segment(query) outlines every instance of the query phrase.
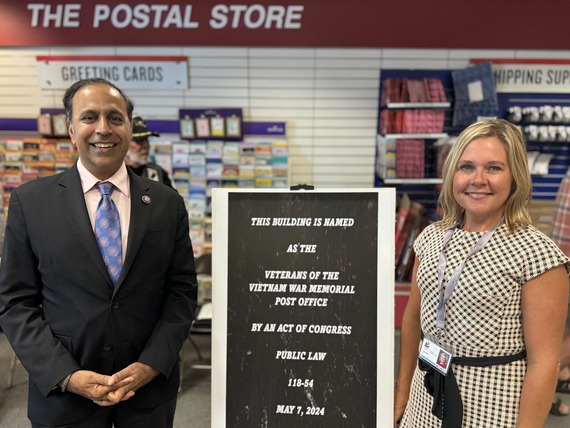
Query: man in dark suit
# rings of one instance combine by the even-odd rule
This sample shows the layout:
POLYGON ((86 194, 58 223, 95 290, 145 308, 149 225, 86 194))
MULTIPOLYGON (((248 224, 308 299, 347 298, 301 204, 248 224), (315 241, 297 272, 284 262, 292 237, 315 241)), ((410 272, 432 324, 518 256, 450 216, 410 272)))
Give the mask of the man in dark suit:
POLYGON ((197 284, 187 216, 183 200, 173 189, 134 174, 125 167, 124 157, 131 141, 133 104, 116 86, 103 79, 87 79, 73 84, 64 95, 70 138, 80 154, 77 163, 66 172, 27 183, 12 191, 0 273, 0 324, 29 376, 28 415, 34 428, 49 426, 90 428, 117 427, 172 427, 179 379, 179 352, 188 332, 195 308, 197 284), (102 196, 97 185, 100 181, 114 184, 111 207, 118 209, 120 224, 118 243, 122 255, 118 278, 112 277, 115 271, 106 265, 95 235, 96 214, 102 196))

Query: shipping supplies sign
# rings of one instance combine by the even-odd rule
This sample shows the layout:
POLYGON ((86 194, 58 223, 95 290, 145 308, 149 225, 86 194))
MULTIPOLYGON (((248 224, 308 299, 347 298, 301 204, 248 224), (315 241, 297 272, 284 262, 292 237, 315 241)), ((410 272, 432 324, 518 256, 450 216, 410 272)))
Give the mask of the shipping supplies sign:
POLYGON ((299 192, 281 191, 232 191, 214 188, 214 281, 212 427, 219 427, 386 427, 392 422, 394 309, 393 250, 395 196, 393 188, 358 191, 299 192))
POLYGON ((474 58, 469 62, 476 64, 486 62, 491 62, 496 86, 497 93, 537 93, 566 94, 570 93, 570 61, 565 59, 492 59, 474 58))

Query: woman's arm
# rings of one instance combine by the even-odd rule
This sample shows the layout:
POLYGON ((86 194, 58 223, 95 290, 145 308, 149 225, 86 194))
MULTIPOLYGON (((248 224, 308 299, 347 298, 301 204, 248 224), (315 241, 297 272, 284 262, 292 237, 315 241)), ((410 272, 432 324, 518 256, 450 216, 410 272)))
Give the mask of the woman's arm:
POLYGON ((395 390, 394 421, 397 422, 402 416, 408 400, 413 373, 417 364, 419 343, 421 336, 420 311, 421 296, 417 284, 416 278, 419 262, 416 257, 413 270, 410 297, 403 315, 400 344, 399 367, 395 390))
POLYGON ((523 322, 523 329, 528 361, 528 366, 522 390, 518 423, 517 428, 540 428, 544 426, 551 404, 553 393, 555 389, 558 370, 562 336, 567 309, 568 295, 568 278, 566 270, 563 266, 558 266, 523 284, 521 301, 523 322))

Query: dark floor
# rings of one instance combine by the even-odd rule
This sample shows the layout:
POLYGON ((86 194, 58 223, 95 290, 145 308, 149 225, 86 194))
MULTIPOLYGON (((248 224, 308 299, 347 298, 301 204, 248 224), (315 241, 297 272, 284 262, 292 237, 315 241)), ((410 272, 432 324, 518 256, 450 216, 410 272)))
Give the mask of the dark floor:
MULTIPOLYGON (((178 398, 177 410, 175 420, 175 428, 210 428, 211 412, 211 383, 210 370, 198 369, 193 367, 201 362, 196 351, 187 340, 182 351, 183 370, 182 388, 178 398)), ((26 413, 27 373, 20 365, 16 366, 12 389, 6 389, 12 352, 4 335, 0 332, 0 428, 22 428, 30 426, 26 413)), ((194 335, 193 337, 201 352, 206 363, 209 359, 211 343, 209 335, 194 335)), ((570 417, 560 417, 550 416, 544 428, 570 428, 570 417)), ((399 331, 396 331, 395 340, 397 349, 399 345, 399 331)), ((570 394, 566 394, 563 398, 570 403, 570 394)))

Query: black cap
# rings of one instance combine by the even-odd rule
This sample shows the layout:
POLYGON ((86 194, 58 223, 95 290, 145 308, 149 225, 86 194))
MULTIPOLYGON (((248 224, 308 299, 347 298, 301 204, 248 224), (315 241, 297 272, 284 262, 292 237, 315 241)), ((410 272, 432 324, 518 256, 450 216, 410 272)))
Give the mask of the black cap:
POLYGON ((151 136, 159 136, 159 134, 148 129, 145 122, 141 117, 138 116, 133 118, 133 129, 132 140, 137 141, 146 139, 151 136))

